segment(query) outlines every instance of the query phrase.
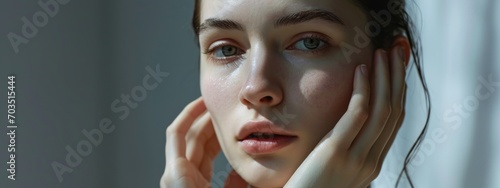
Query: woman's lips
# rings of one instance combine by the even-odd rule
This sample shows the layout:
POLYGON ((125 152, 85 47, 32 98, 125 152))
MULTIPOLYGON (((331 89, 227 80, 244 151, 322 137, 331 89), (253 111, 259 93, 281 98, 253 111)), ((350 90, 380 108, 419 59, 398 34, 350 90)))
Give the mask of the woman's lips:
MULTIPOLYGON (((289 145, 294 141, 295 141, 297 137, 295 136, 280 135, 270 134, 266 134, 268 135, 256 136, 250 136, 238 142, 241 146, 244 151, 249 154, 267 154, 275 152, 289 145)), ((259 134, 263 134, 261 133, 256 133, 259 134)))
POLYGON ((270 121, 251 121, 247 123, 240 129, 236 139, 241 146, 243 150, 249 154, 266 154, 274 152, 280 149, 285 147, 295 141, 298 137, 292 133, 277 125, 270 121))

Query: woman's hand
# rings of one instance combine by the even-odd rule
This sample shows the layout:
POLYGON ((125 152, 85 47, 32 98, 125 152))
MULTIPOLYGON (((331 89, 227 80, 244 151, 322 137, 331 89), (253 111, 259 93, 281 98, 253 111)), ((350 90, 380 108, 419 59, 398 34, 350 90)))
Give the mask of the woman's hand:
MULTIPOLYGON (((200 97, 185 107, 184 109, 167 129, 166 134, 166 162, 165 171, 161 179, 160 184, 160 188, 202 188, 211 187, 210 181, 212 176, 213 164, 215 157, 220 153, 221 149, 214 130, 210 115, 206 110, 206 107, 201 97, 200 97)), ((226 187, 246 187, 247 183, 233 170, 226 180, 226 187)))
POLYGON ((185 107, 184 109, 167 129, 166 134, 166 164, 165 171, 161 179, 160 187, 165 188, 201 188, 210 187, 210 182, 212 173, 213 161, 220 151, 220 146, 217 140, 211 120, 210 116, 201 97, 200 97, 185 107))
POLYGON ((377 50, 373 67, 374 71, 372 86, 371 88, 368 70, 362 71, 362 66, 357 67, 355 74, 353 94, 346 112, 331 131, 323 138, 295 172, 284 187, 341 187, 366 188, 378 176, 384 159, 401 125, 405 115, 404 110, 405 94, 406 90, 405 81, 405 63, 404 52, 396 47, 391 54, 391 62, 388 61, 388 55, 382 50, 377 50))

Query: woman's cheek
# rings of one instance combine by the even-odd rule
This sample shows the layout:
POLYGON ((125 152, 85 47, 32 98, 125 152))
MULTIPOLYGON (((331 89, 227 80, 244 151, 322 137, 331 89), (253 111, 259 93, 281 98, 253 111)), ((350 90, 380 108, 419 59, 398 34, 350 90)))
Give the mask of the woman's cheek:
POLYGON ((224 91, 228 88, 224 84, 224 80, 220 78, 216 78, 215 76, 208 75, 204 75, 201 79, 201 93, 206 106, 208 111, 212 114, 212 120, 216 122, 220 122, 220 119, 217 119, 217 117, 224 117, 220 114, 224 114, 223 109, 228 109, 224 99, 229 92, 224 91))
POLYGON ((223 79, 217 78, 215 76, 211 76, 206 74, 202 74, 200 82, 201 86, 200 87, 202 96, 208 111, 210 113, 215 132, 223 150, 227 148, 224 134, 228 134, 228 133, 224 127, 220 127, 227 121, 227 112, 223 111, 228 109, 224 99, 229 92, 224 92, 224 90, 228 88, 224 87, 223 79))
POLYGON ((325 122, 318 122, 320 125, 325 123, 333 125, 328 128, 332 128, 335 123, 343 114, 347 108, 352 91, 352 86, 353 76, 350 70, 334 69, 330 69, 330 71, 326 70, 319 70, 311 72, 305 75, 301 81, 301 91, 307 100, 307 104, 310 105, 310 115, 315 117, 309 117, 313 119, 323 120, 325 122))

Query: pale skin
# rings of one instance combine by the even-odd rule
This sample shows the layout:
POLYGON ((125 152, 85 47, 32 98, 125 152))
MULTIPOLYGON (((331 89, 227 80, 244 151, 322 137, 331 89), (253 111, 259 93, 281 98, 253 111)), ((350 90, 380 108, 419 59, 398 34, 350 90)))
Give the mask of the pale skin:
POLYGON ((377 177, 385 157, 404 119, 405 83, 405 68, 409 58, 409 42, 404 36, 394 36, 392 48, 374 50, 368 47, 352 57, 353 61, 347 64, 339 48, 325 48, 319 53, 310 54, 297 49, 303 47, 304 42, 312 33, 329 39, 326 44, 337 47, 340 42, 352 42, 352 27, 363 26, 366 22, 359 9, 344 0, 327 1, 323 0, 313 0, 273 1, 265 4, 253 1, 212 0, 209 4, 201 2, 201 22, 210 18, 233 20, 243 26, 242 30, 234 29, 209 28, 200 34, 201 57, 200 62, 200 85, 202 96, 189 104, 167 128, 166 139, 166 167, 160 183, 160 187, 209 187, 214 157, 222 150, 235 170, 226 181, 226 187, 330 187, 366 187, 377 177), (239 148, 234 135, 244 122, 251 120, 273 119, 273 109, 282 110, 284 106, 296 117, 283 127, 297 134, 297 141, 275 153, 259 156, 247 154, 239 148), (329 11, 335 12, 344 24, 326 23, 318 19, 276 28, 272 27, 274 20, 307 8, 330 7, 329 11), (224 62, 214 63, 214 57, 219 58, 221 46, 230 46, 229 52, 238 49, 239 53, 221 58, 224 62), (215 53, 203 53, 212 49, 215 53))

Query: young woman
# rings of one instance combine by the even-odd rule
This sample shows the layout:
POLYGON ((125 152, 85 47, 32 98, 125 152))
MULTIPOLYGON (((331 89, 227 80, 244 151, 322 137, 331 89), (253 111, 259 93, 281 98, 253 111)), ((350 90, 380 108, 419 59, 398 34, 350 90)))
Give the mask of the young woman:
POLYGON ((199 42, 200 52, 200 85, 202 96, 188 105, 167 129, 165 172, 160 183, 162 187, 210 187, 213 161, 221 149, 234 170, 225 182, 227 187, 366 187, 378 176, 384 159, 404 119, 405 90, 405 74, 407 65, 412 53, 420 75, 418 48, 413 38, 404 0, 276 0, 272 1, 196 0, 193 24, 199 42))

